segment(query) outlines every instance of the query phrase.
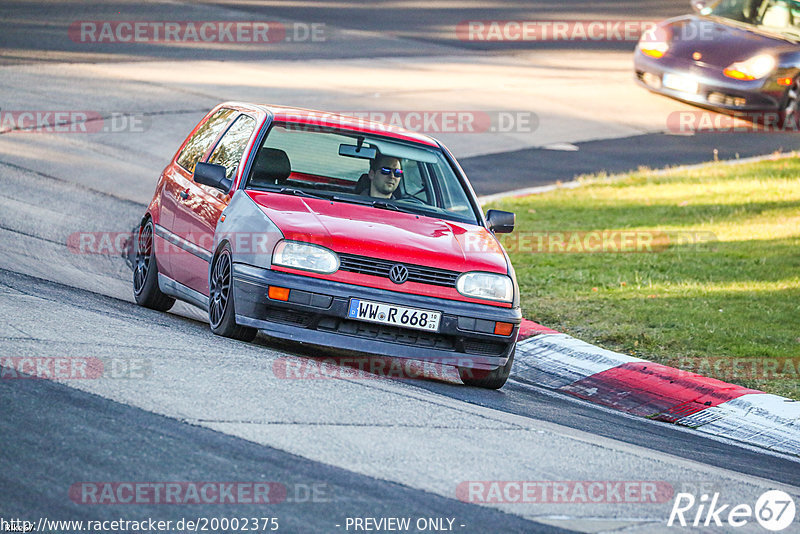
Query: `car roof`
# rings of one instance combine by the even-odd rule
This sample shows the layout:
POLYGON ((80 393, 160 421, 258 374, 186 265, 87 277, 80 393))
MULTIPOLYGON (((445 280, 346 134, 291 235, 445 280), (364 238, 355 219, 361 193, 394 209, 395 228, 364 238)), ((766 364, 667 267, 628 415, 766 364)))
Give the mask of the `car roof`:
POLYGON ((372 121, 361 118, 325 111, 283 106, 255 104, 250 104, 239 102, 227 102, 220 106, 233 106, 241 108, 250 108, 271 114, 276 121, 335 128, 388 137, 401 140, 419 143, 435 147, 439 146, 438 142, 429 136, 389 124, 372 121))

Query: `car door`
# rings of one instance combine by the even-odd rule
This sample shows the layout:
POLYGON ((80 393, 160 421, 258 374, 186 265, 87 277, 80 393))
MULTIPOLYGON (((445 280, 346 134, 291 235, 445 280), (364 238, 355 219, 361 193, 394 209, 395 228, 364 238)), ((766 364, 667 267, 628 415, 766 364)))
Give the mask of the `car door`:
POLYGON ((214 142, 236 114, 236 110, 223 108, 213 113, 198 125, 185 143, 180 153, 171 164, 165 169, 159 221, 155 230, 156 235, 168 243, 157 249, 166 251, 159 256, 159 268, 161 273, 173 279, 177 279, 176 272, 180 272, 184 267, 184 255, 189 254, 185 249, 186 245, 176 226, 176 214, 188 196, 195 164, 205 156, 214 142))
MULTIPOLYGON (((224 192, 209 186, 197 184, 190 177, 186 182, 186 189, 182 191, 181 200, 177 205, 174 223, 175 232, 185 241, 185 246, 173 259, 180 259, 173 271, 176 281, 204 295, 208 296, 208 270, 213 251, 214 232, 222 210, 226 207, 230 198, 228 192, 224 192)), ((227 177, 233 181, 249 141, 255 130, 257 120, 246 114, 240 114, 227 129, 206 158, 206 162, 224 165, 227 177)))

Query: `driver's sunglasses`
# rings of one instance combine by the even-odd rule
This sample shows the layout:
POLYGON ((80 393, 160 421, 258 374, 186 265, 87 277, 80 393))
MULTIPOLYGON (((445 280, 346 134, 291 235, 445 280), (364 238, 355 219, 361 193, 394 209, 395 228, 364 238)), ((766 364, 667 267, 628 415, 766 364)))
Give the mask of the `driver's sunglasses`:
POLYGON ((393 174, 395 178, 402 178, 403 174, 403 170, 398 168, 399 169, 394 169, 387 167, 381 167, 380 172, 384 175, 388 176, 393 174))

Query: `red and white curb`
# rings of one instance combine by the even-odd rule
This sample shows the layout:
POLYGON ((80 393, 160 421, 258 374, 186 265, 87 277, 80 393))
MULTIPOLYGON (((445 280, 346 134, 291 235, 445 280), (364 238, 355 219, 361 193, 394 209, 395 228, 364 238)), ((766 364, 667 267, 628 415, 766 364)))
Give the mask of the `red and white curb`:
POLYGON ((520 330, 514 365, 515 378, 574 396, 627 413, 693 428, 701 432, 732 439, 778 452, 800 456, 800 402, 740 386, 607 350, 525 320, 520 330))

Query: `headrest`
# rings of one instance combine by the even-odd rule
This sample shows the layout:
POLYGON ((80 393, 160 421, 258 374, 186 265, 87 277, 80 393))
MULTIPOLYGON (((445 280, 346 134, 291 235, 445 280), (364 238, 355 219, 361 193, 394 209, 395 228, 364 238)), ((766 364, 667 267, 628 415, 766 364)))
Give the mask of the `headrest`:
POLYGON ((355 186, 354 190, 355 194, 369 194, 370 186, 369 174, 365 173, 360 176, 360 177, 355 186))
POLYGON ((291 167, 289 159, 287 155, 283 150, 271 148, 262 148, 259 152, 254 163, 250 183, 254 185, 272 185, 285 183, 291 173, 291 167))

